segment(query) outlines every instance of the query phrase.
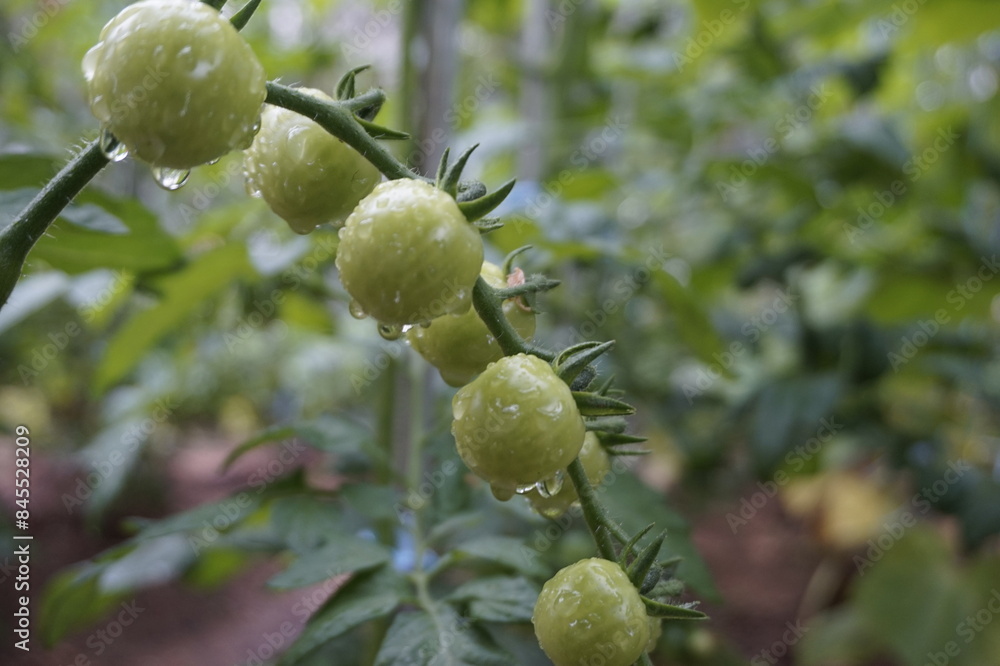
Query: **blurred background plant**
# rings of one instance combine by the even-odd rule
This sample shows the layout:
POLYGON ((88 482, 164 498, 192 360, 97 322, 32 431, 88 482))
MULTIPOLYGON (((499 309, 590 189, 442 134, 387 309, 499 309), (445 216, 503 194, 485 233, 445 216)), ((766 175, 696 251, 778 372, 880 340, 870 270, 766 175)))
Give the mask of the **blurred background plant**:
MULTIPOLYGON (((469 171, 492 187, 515 175, 519 183, 501 211, 507 225, 489 236, 493 261, 529 242, 521 267, 564 281, 540 299, 538 342, 553 347, 584 339, 618 340, 604 364, 640 409, 631 430, 647 435, 652 453, 634 466, 644 483, 612 483, 608 503, 635 527, 658 519, 695 595, 709 600, 710 624, 665 627, 656 663, 713 664, 1000 664, 1000 633, 991 622, 1000 607, 999 264, 1000 238, 1000 5, 986 0, 849 2, 770 0, 477 0, 413 1, 268 0, 244 32, 271 78, 330 90, 346 69, 371 63, 361 80, 389 91, 380 121, 410 130, 415 140, 393 148, 413 165, 430 171, 444 148, 481 143, 469 171)), ((448 460, 447 389, 402 342, 381 341, 370 322, 351 318, 332 263, 335 232, 297 237, 259 201, 243 194, 240 155, 230 155, 168 194, 131 160, 113 165, 65 213, 31 255, 28 271, 0 315, 0 429, 27 423, 33 431, 38 555, 52 598, 79 611, 51 634, 69 633, 49 656, 93 655, 98 663, 179 663, 177 654, 203 655, 196 663, 243 663, 303 597, 251 593, 268 539, 254 533, 303 507, 249 511, 250 532, 198 549, 146 551, 117 572, 124 580, 115 595, 59 598, 58 571, 128 537, 123 516, 165 516, 246 488, 277 489, 302 468, 346 497, 345 525, 399 529, 394 505, 418 487, 341 482, 407 461, 377 462, 377 440, 410 438, 413 420, 423 421, 432 460, 448 460), (124 593, 148 600, 149 612, 106 653, 90 644, 98 608, 124 593), (182 576, 197 588, 236 579, 216 592, 234 608, 271 608, 256 620, 209 621, 202 592, 136 591, 182 576), (260 448, 221 474, 222 458, 263 430, 275 441, 296 433, 309 449, 287 461, 260 448), (177 606, 205 621, 197 627, 154 622, 177 606)), ((122 3, 6 1, 0 13, 0 224, 6 224, 96 125, 84 101, 79 59, 122 3)), ((552 539, 546 521, 453 483, 432 498, 441 517, 477 508, 485 519, 469 533, 504 532, 525 540, 551 570, 591 552, 579 524, 552 539)), ((397 544, 393 557, 412 560, 412 547, 397 544)), ((530 631, 507 642, 530 645, 530 631)))

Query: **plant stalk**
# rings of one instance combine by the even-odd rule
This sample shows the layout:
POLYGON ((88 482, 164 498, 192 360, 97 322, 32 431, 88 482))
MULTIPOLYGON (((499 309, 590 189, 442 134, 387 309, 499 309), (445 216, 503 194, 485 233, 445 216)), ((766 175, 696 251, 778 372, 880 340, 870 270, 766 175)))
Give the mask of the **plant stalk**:
POLYGON ((61 212, 72 200, 109 162, 100 147, 98 139, 86 146, 50 180, 13 222, 0 233, 0 309, 6 303, 19 278, 28 254, 35 244, 61 212))

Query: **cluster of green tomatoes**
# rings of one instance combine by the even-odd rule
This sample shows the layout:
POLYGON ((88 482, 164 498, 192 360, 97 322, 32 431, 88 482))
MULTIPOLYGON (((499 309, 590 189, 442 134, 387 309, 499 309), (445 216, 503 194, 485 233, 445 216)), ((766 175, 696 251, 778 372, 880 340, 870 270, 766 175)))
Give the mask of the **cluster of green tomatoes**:
MULTIPOLYGON (((461 459, 503 501, 521 493, 546 517, 562 515, 578 498, 572 483, 563 482, 566 467, 579 456, 592 484, 598 484, 609 470, 609 455, 586 426, 569 387, 545 360, 526 354, 506 356, 472 305, 473 288, 480 277, 492 287, 503 288, 524 282, 520 270, 505 271, 485 260, 480 230, 468 220, 451 194, 427 181, 407 178, 382 182, 382 174, 362 155, 303 115, 265 103, 266 83, 263 68, 237 30, 212 7, 193 0, 144 0, 128 7, 108 23, 83 62, 91 109, 116 142, 115 157, 129 153, 152 166, 162 184, 177 184, 188 169, 217 160, 234 149, 245 149, 244 168, 249 193, 262 198, 297 233, 307 233, 324 223, 340 229, 336 264, 354 316, 375 318, 384 337, 403 336, 452 385, 460 388, 454 398, 452 430, 461 459)), ((640 657, 659 625, 648 618, 639 593, 619 565, 606 559, 586 559, 562 570, 543 587, 533 619, 541 646, 556 664, 600 663, 625 666, 640 657)), ((522 297, 505 299, 501 310, 513 328, 526 340, 535 334, 535 314, 522 297)), ((335 100, 318 90, 299 91, 330 103, 335 100)))

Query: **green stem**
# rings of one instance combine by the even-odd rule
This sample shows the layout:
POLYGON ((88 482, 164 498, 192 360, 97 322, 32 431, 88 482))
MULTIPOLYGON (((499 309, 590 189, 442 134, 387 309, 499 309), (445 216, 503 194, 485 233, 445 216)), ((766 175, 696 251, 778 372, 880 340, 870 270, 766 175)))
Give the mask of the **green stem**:
POLYGON ((600 502, 593 487, 590 483, 585 470, 581 461, 577 458, 567 467, 567 471, 578 495, 587 525, 594 537, 603 558, 616 561, 616 554, 612 549, 609 553, 607 547, 602 547, 603 542, 597 539, 597 529, 603 526, 617 539, 623 543, 628 542, 628 535, 622 527, 610 517, 606 509, 600 502))
POLYGON ((0 308, 6 303, 18 280, 29 251, 60 213, 72 200, 101 170, 109 161, 100 148, 99 141, 95 140, 89 144, 65 166, 46 185, 8 227, 0 233, 0 308))
POLYGON ((530 344, 522 338, 508 321, 502 310, 502 301, 496 289, 490 286, 483 278, 479 276, 473 290, 473 304, 478 314, 497 341, 504 354, 509 356, 521 353, 531 354, 550 362, 555 359, 555 355, 551 352, 530 344))
MULTIPOLYGON (((387 150, 366 132, 353 116, 352 107, 356 102, 340 102, 332 104, 316 98, 295 89, 273 82, 268 82, 266 102, 298 113, 313 120, 329 132, 355 149, 378 169, 382 173, 390 179, 411 178, 420 177, 399 161, 387 150)), ((362 96, 362 106, 370 106, 384 98, 384 92, 380 90, 372 90, 362 96)))

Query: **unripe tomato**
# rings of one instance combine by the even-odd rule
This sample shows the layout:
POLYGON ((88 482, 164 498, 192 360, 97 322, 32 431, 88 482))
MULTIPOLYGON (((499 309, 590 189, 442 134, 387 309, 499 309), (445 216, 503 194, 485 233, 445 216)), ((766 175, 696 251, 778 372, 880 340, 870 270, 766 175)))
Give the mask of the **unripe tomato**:
POLYGON ((569 388, 545 361, 531 355, 517 354, 492 363, 472 382, 458 391, 453 400, 453 432, 460 457, 475 474, 489 483, 495 496, 503 501, 512 497, 518 487, 528 486, 551 477, 571 462, 580 453, 585 433, 583 421, 569 388))
POLYGON ((532 619, 536 635, 543 650, 556 666, 578 666, 585 664, 599 663, 605 666, 629 666, 642 655, 650 637, 650 627, 644 605, 638 592, 618 564, 604 559, 593 558, 580 561, 561 570, 543 586, 536 603, 532 619))
MULTIPOLYGON (((494 337, 475 311, 471 309, 465 313, 457 315, 446 315, 433 320, 428 327, 414 326, 406 333, 409 342, 426 360, 437 368, 445 382, 452 386, 459 387, 465 385, 486 368, 488 364, 501 358, 503 354, 494 337)), ((533 337, 535 329, 535 315, 516 299, 509 299, 502 304, 504 315, 523 339, 533 337)), ((480 274, 492 287, 506 287, 506 278, 501 268, 489 262, 484 262, 480 274)))
POLYGON ((213 8, 195 0, 144 0, 126 7, 103 28, 99 42, 84 55, 83 66, 92 111, 104 127, 112 132, 136 158, 160 167, 187 169, 216 159, 236 148, 247 148, 256 132, 266 91, 264 69, 236 29, 213 8))
POLYGON ((340 239, 336 262, 344 286, 360 310, 386 325, 402 325, 426 322, 445 314, 467 312, 471 304, 472 290, 483 262, 483 245, 478 230, 468 222, 451 196, 425 182, 412 179, 401 179, 382 183, 358 204, 339 233, 340 239))
MULTIPOLYGON (((296 233, 308 233, 324 222, 340 226, 362 198, 370 193, 381 179, 381 173, 355 150, 308 118, 284 108, 266 105, 261 118, 261 128, 244 158, 244 169, 248 189, 252 194, 261 196, 273 211, 283 218, 296 233)), ((327 102, 335 102, 332 98, 317 89, 300 89, 301 92, 327 102)))
MULTIPOLYGON (((533 508, 540 514, 549 518, 556 518, 562 515, 575 503, 579 500, 576 490, 572 482, 564 472, 562 485, 557 492, 546 496, 536 487, 525 492, 524 496, 528 498, 533 508)), ((579 456, 580 460, 584 467, 588 479, 592 486, 599 486, 610 470, 610 460, 608 455, 593 432, 587 432, 579 456)))

